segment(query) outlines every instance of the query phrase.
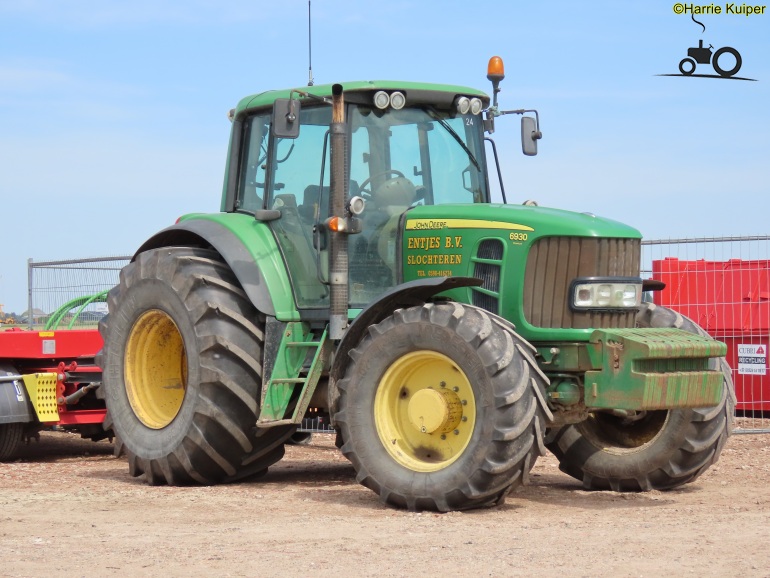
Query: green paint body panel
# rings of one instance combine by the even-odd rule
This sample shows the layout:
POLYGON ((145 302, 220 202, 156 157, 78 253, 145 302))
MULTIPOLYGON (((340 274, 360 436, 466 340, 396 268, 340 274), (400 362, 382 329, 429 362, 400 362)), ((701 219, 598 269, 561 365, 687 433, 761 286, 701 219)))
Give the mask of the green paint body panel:
POLYGON ((588 349, 594 369, 585 373, 585 403, 587 407, 635 410, 648 410, 693 407, 710 407, 718 404, 722 397, 724 376, 719 368, 712 370, 708 367, 710 358, 723 357, 726 353, 726 345, 713 339, 675 329, 635 328, 636 329, 597 330, 593 332, 588 349))
POLYGON ((229 229, 243 244, 250 254, 255 264, 260 270, 264 278, 276 312, 276 318, 281 321, 298 321, 300 317, 294 303, 290 281, 279 249, 272 232, 266 224, 256 220, 250 215, 235 213, 214 213, 210 214, 189 214, 181 217, 180 222, 195 219, 213 221, 229 229))
MULTIPOLYGON (((535 327, 527 322, 523 313, 524 289, 523 282, 528 253, 533 243, 542 237, 604 237, 641 239, 641 234, 636 229, 614 221, 593 216, 555 209, 517 205, 489 204, 468 204, 460 205, 416 206, 406 214, 402 250, 405 281, 434 276, 464 276, 473 277, 475 264, 485 260, 476 258, 478 244, 487 239, 500 239, 504 244, 500 285, 500 315, 513 322, 521 336, 532 342, 559 341, 587 341, 594 329, 571 329, 535 327)), ((447 296, 465 303, 472 303, 472 291, 485 291, 481 289, 462 288, 448 292, 447 296)))
POLYGON ((551 344, 538 344, 536 348, 537 350, 541 368, 545 371, 550 373, 569 372, 583 372, 594 368, 589 349, 588 344, 584 343, 569 343, 560 342, 551 344))

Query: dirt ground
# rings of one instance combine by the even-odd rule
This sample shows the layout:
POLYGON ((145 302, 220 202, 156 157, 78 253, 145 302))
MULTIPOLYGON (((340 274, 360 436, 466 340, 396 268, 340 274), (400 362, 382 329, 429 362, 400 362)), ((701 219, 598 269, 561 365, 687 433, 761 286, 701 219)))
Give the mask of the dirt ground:
POLYGON ((27 447, 19 460, 0 465, 0 576, 17 576, 317 576, 770 576, 770 434, 732 436, 719 462, 695 482, 677 491, 634 494, 583 491, 575 480, 559 472, 555 458, 549 454, 536 464, 530 485, 515 491, 500 508, 460 513, 409 513, 382 506, 374 494, 356 483, 352 466, 341 456, 328 435, 315 435, 310 446, 288 446, 287 456, 260 480, 224 486, 183 488, 151 487, 128 475, 125 460, 112 457, 110 443, 85 441, 72 434, 43 433, 40 442, 27 447))

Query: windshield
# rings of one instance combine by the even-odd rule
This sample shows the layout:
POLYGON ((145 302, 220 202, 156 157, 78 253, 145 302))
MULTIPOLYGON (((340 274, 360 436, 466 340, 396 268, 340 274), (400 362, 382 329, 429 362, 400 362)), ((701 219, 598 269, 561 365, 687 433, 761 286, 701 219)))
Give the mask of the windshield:
MULTIPOLYGON (((397 206, 406 208, 415 204, 473 203, 484 202, 488 199, 487 184, 483 165, 481 117, 472 115, 453 115, 430 108, 415 108, 385 111, 360 106, 352 109, 349 121, 351 128, 351 140, 350 175, 354 185, 377 206, 397 206)), ((356 193, 351 186, 351 195, 356 193)))
POLYGON ((349 108, 350 144, 350 195, 361 195, 367 202, 361 217, 363 232, 350 241, 350 304, 365 304, 398 282, 400 266, 396 257, 401 215, 412 206, 454 203, 480 203, 488 200, 483 153, 483 134, 480 116, 451 114, 428 107, 384 110, 363 106, 349 108))

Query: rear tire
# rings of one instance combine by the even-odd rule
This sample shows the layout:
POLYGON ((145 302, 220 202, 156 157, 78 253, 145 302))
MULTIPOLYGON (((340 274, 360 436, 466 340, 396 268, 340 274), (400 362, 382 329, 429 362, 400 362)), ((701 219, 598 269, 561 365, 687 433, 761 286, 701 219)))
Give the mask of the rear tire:
MULTIPOLYGON (((713 408, 649 411, 632 418, 623 418, 607 413, 596 413, 583 422, 567 426, 553 433, 549 433, 547 446, 559 460, 561 470, 582 482, 585 489, 624 491, 668 490, 693 481, 718 460, 725 443, 731 432, 735 401, 731 371, 724 358, 712 359, 711 369, 719 367, 724 375, 723 395, 719 404, 713 408)), ((678 328, 701 335, 707 334, 692 321, 670 309, 645 302, 637 316, 637 327, 678 328)))
POLYGON ((712 63, 713 67, 718 74, 723 77, 728 78, 735 75, 740 69, 742 65, 742 59, 740 53, 735 49, 731 47, 722 47, 715 52, 712 58, 712 63), (735 62, 732 68, 725 70, 719 66, 719 58, 724 54, 730 54, 734 57, 735 62))
POLYGON ((161 248, 141 254, 121 272, 121 284, 109 293, 109 314, 99 325, 105 343, 99 359, 103 369, 103 387, 109 415, 104 427, 112 428, 117 436, 116 453, 126 452, 132 476, 144 475, 150 484, 211 484, 259 474, 283 456, 283 441, 293 433, 294 426, 257 430, 256 424, 262 376, 262 353, 264 321, 248 299, 231 270, 214 251, 194 248, 161 248))
POLYGON ((427 304, 397 311, 370 329, 357 348, 350 352, 351 362, 339 385, 339 411, 332 418, 340 429, 343 454, 354 464, 358 481, 378 494, 384 503, 414 511, 425 510, 450 511, 501 503, 512 488, 525 482, 537 456, 543 453, 545 377, 538 371, 531 347, 518 336, 507 322, 481 309, 456 303, 427 304))

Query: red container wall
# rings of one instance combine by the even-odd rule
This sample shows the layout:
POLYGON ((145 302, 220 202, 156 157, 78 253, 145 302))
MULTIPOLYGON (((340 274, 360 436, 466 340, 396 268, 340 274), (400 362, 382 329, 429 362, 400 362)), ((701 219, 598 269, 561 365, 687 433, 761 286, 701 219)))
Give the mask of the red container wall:
POLYGON ((715 338, 724 341, 728 346, 727 360, 732 369, 738 403, 737 410, 755 410, 770 411, 770 376, 765 364, 765 375, 749 373, 747 368, 739 368, 738 345, 762 345, 766 349, 770 342, 770 260, 684 261, 672 257, 652 262, 653 278, 665 282, 667 287, 662 291, 654 293, 654 302, 673 309, 688 317, 705 329, 715 338))
POLYGON ((656 303, 673 308, 695 321, 706 330, 730 331, 743 333, 770 332, 770 261, 747 261, 735 259, 722 262, 700 260, 696 261, 681 261, 675 257, 653 261, 653 278, 666 283, 666 289, 656 294, 656 303))

